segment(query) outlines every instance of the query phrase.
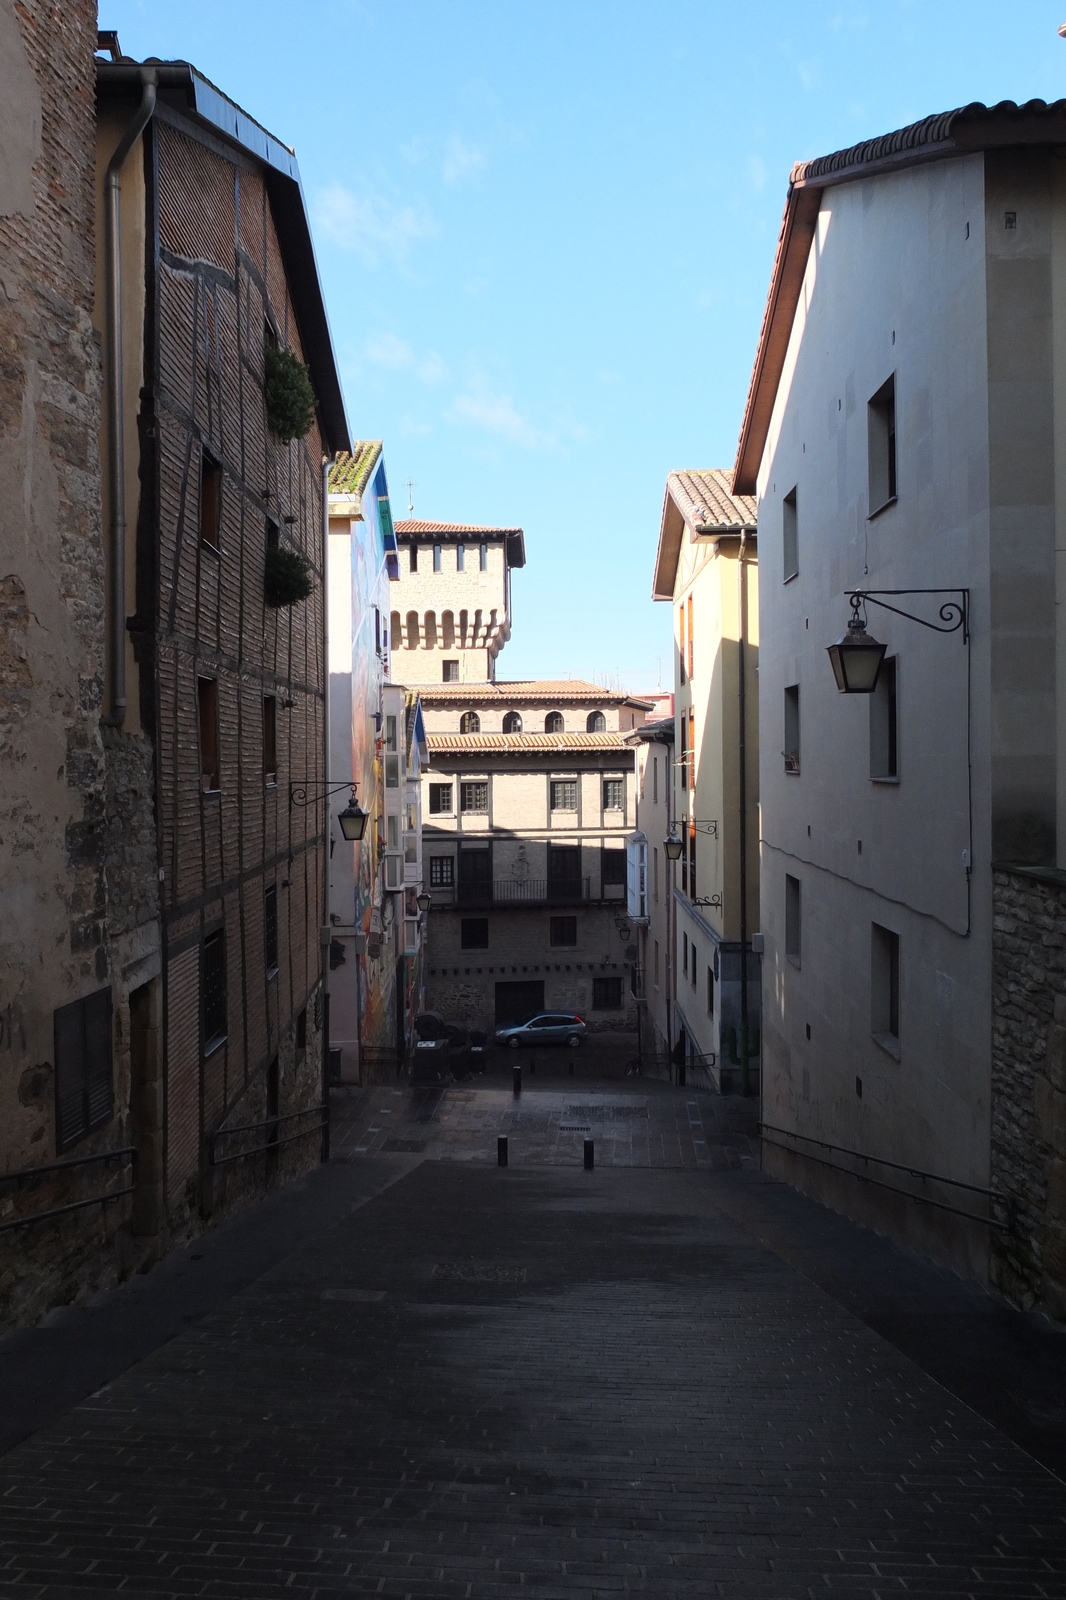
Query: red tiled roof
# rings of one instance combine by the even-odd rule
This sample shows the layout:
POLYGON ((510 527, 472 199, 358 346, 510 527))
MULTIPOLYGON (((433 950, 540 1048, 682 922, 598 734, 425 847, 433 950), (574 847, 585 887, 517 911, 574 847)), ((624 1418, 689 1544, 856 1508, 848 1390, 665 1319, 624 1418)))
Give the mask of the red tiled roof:
POLYGON ((443 542, 470 540, 504 540, 507 548, 507 559, 510 567, 521 567, 525 565, 524 531, 519 527, 490 527, 468 524, 455 524, 417 519, 407 519, 394 522, 394 531, 398 537, 434 539, 443 542))
POLYGON ((468 524, 454 524, 416 519, 405 520, 394 522, 394 527, 397 534, 470 535, 486 535, 497 537, 522 533, 523 529, 515 527, 491 527, 468 524))
POLYGON ((629 705, 651 709, 653 702, 638 699, 622 691, 609 690, 585 680, 537 680, 419 685, 418 692, 424 705, 437 705, 472 701, 484 704, 496 703, 511 706, 580 703, 593 707, 605 705, 629 705))
POLYGON ((583 751, 589 752, 626 751, 627 731, 601 733, 527 734, 491 734, 463 735, 452 733, 430 733, 427 737, 431 754, 462 755, 466 754, 517 753, 528 754, 583 751))

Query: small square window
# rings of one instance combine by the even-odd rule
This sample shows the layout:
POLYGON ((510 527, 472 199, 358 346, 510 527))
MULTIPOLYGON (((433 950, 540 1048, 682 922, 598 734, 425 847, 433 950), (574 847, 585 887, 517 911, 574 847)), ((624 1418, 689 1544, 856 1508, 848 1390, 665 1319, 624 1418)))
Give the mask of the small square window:
POLYGON ((577 796, 578 786, 576 780, 552 780, 550 784, 550 807, 553 812, 558 811, 577 812, 577 796))
POLYGON ((593 1009, 600 1011, 616 1011, 623 1009, 623 985, 621 977, 596 977, 593 981, 593 1009))
POLYGON ((489 923, 487 918, 461 918, 461 949, 489 949, 489 923))
POLYGON ((453 784, 431 783, 429 787, 429 811, 431 815, 452 815, 452 798, 453 784))
POLYGON ((603 804, 604 810, 624 811, 625 791, 625 779, 606 779, 603 783, 603 804))
POLYGON ((552 947, 577 947, 577 920, 575 916, 551 916, 550 921, 550 943, 552 947))
POLYGON ((799 879, 786 873, 785 882, 785 955, 797 968, 801 962, 801 883, 799 879))
POLYGON ((430 861, 430 887, 452 887, 454 883, 454 858, 450 856, 431 856, 430 861))
POLYGON ((445 660, 442 665, 443 682, 459 682, 459 664, 458 660, 445 660))
POLYGON ((463 813, 488 814, 488 794, 489 786, 487 781, 474 781, 461 783, 461 808, 463 813))

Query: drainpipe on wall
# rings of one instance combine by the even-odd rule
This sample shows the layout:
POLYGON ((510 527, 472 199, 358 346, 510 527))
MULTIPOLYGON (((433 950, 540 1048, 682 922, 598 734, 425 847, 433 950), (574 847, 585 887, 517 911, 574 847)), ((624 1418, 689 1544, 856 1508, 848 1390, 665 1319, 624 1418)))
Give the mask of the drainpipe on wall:
POLYGON ((111 157, 105 177, 106 281, 105 285, 108 388, 108 481, 110 508, 109 549, 111 568, 111 608, 108 635, 108 663, 110 678, 109 710, 102 720, 105 726, 121 727, 126 715, 125 657, 126 643, 125 594, 125 501, 122 375, 120 192, 120 174, 125 161, 156 110, 157 78, 155 68, 141 67, 142 96, 140 106, 111 157))
MULTIPOLYGON (((321 1091, 323 1110, 321 1161, 328 1162, 330 1155, 330 956, 332 937, 332 927, 330 913, 330 873, 331 801, 327 794, 325 801, 325 842, 324 847, 323 914, 320 933, 320 945, 322 966, 323 1016, 321 1078, 321 1091)), ((329 704, 330 684, 328 606, 329 526, 329 474, 330 456, 322 455, 322 539, 323 591, 322 595, 324 700, 323 707, 323 789, 328 792, 331 767, 329 704)), ((358 844, 356 850, 356 867, 358 872, 358 844)))
POLYGON ((740 883, 740 979, 741 985, 740 1038, 741 1093, 746 1097, 749 1092, 749 1050, 747 885, 747 821, 745 640, 747 620, 747 604, 745 562, 746 532, 741 532, 738 558, 738 655, 739 675, 738 698, 739 802, 740 824, 739 859, 740 883))

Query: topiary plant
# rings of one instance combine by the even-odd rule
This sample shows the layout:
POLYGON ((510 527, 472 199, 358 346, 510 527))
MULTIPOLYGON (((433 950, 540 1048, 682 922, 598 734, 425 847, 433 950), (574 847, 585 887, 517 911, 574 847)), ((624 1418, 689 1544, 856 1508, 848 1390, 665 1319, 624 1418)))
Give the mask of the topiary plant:
POLYGON ((304 437, 312 425, 317 404, 308 369, 291 351, 267 345, 265 349, 265 373, 264 392, 269 426, 282 441, 289 441, 304 437))
POLYGON ((313 585, 310 564, 304 556, 298 552, 281 546, 270 546, 266 553, 264 592, 266 604, 274 608, 288 606, 305 599, 312 593, 313 585))

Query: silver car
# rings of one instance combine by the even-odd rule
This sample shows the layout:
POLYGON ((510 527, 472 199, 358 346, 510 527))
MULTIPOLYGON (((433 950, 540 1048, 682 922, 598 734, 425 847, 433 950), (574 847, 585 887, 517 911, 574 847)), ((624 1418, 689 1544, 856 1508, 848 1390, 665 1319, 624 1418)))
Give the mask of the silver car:
POLYGON ((586 1037, 587 1030, 582 1018, 573 1014, 542 1012, 523 1023, 496 1029, 494 1037, 498 1045, 514 1049, 522 1045, 539 1045, 560 1044, 576 1049, 586 1037))

